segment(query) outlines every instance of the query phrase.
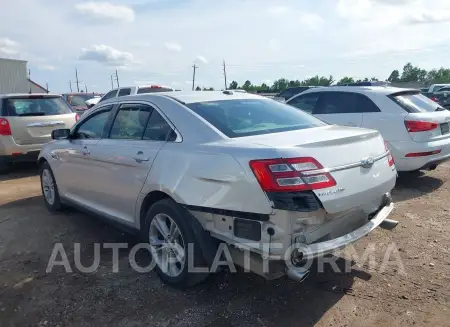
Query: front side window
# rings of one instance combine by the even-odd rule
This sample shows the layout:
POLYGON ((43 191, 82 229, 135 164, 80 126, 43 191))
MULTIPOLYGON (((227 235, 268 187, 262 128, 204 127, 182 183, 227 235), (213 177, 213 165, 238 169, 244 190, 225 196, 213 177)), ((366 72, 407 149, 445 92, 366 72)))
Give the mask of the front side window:
POLYGON ((118 97, 127 96, 125 95, 130 95, 131 93, 131 89, 129 88, 123 88, 125 89, 120 89, 118 95, 118 97))
POLYGON ((317 103, 318 98, 320 93, 308 93, 310 94, 301 95, 296 97, 288 102, 286 103, 311 114, 313 113, 317 103))
POLYGON ((111 98, 114 98, 116 96, 117 92, 117 90, 113 90, 109 92, 99 101, 99 102, 107 100, 111 98))
POLYGON ((185 105, 207 121, 224 134, 231 138, 274 133, 288 131, 305 129, 327 125, 327 124, 308 114, 291 106, 269 99, 235 99, 231 100, 212 101, 192 103, 185 105))
POLYGON ((115 118, 110 134, 110 139, 142 139, 151 113, 152 112, 152 108, 146 105, 138 104, 122 104, 115 118))
POLYGON ((110 109, 106 109, 97 113, 86 119, 85 121, 81 122, 79 126, 77 126, 75 133, 75 139, 99 139, 102 137, 103 131, 105 127, 109 117, 110 109))
POLYGON ((5 104, 7 116, 39 116, 60 115, 72 113, 72 111, 62 97, 51 97, 33 96, 28 97, 20 98, 11 98, 7 99, 5 104))

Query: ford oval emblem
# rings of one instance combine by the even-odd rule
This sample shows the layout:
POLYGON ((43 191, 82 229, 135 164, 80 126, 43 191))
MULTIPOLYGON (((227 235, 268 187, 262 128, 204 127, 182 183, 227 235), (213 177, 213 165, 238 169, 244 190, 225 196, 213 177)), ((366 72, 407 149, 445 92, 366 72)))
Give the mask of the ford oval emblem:
POLYGON ((374 158, 372 157, 365 157, 367 158, 363 158, 360 162, 362 167, 365 168, 369 168, 373 166, 374 162, 374 158))

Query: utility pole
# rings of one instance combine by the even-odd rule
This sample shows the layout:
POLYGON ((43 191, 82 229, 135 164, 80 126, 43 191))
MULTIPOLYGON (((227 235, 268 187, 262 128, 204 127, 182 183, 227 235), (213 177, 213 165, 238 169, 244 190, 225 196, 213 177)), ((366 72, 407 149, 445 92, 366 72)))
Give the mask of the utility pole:
POLYGON ((88 91, 86 83, 85 86, 85 91, 87 94, 88 91))
POLYGON ((77 92, 80 92, 79 85, 80 81, 78 79, 77 68, 76 70, 76 78, 77 92))
POLYGON ((48 81, 47 83, 46 81, 46 85, 47 95, 49 92, 48 81))
POLYGON ((120 87, 119 82, 119 78, 118 73, 116 68, 115 76, 116 75, 117 86, 120 87))
POLYGON ((195 83, 195 79, 196 69, 198 68, 195 64, 191 67, 193 67, 193 74, 192 87, 192 91, 194 91, 195 83))
POLYGON ((227 90, 227 82, 226 67, 225 60, 223 60, 223 68, 224 78, 225 86, 225 90, 227 90))
POLYGON ((31 84, 31 72, 29 68, 28 71, 28 78, 29 82, 28 80, 29 86, 29 91, 30 95, 32 93, 31 84))
POLYGON ((111 80, 111 84, 113 90, 114 89, 113 76, 114 75, 110 75, 111 80))
POLYGON ((72 87, 72 83, 70 79, 69 81, 69 85, 71 94, 73 92, 72 87))

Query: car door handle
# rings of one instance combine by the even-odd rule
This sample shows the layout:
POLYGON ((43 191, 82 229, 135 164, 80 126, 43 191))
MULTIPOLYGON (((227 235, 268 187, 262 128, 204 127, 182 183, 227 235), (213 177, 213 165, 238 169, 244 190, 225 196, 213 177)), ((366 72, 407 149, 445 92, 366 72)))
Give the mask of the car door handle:
POLYGON ((86 146, 85 146, 81 152, 83 155, 87 155, 91 153, 90 152, 86 146))
POLYGON ((138 151, 136 155, 134 156, 133 157, 134 160, 139 163, 142 162, 149 161, 149 158, 144 157, 144 153, 142 151, 138 151))

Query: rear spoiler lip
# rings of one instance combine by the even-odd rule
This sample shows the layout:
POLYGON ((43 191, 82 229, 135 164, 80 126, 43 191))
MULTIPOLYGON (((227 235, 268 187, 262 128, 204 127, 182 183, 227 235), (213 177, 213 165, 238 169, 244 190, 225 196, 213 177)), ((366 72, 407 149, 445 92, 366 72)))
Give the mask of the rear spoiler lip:
POLYGON ((406 95, 417 94, 421 94, 421 91, 418 89, 404 89, 406 90, 399 91, 389 94, 389 96, 393 97, 397 96, 406 95))

